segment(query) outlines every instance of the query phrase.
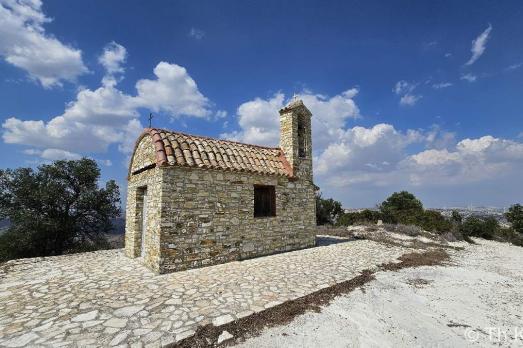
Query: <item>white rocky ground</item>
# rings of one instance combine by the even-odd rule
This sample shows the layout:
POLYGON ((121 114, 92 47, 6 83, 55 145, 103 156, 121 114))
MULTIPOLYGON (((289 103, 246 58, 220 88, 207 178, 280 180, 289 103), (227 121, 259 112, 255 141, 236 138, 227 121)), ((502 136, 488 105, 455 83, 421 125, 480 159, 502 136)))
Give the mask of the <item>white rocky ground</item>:
POLYGON ((298 317, 288 325, 268 329, 260 336, 246 340, 239 347, 403 347, 407 346, 428 347, 500 346, 523 347, 523 248, 496 242, 477 240, 478 245, 468 245, 464 251, 452 252, 452 265, 403 269, 398 272, 379 272, 376 279, 362 289, 336 299, 319 313, 308 313, 298 317))
POLYGON ((135 260, 124 256, 122 250, 113 250, 45 258, 14 260, 0 268, 0 347, 44 346, 48 347, 71 346, 93 347, 106 346, 156 347, 178 341, 193 334, 197 326, 212 323, 217 326, 299 297, 357 276, 362 270, 393 261, 410 250, 400 246, 393 246, 366 240, 358 240, 248 260, 164 275, 155 275, 135 260))
MULTIPOLYGON (((446 243, 431 235, 408 237, 374 228, 367 234, 362 226, 361 235, 375 240, 346 241, 337 237, 321 237, 321 247, 165 275, 155 275, 134 260, 126 258, 120 250, 105 251, 36 259, 14 260, 0 268, 0 347, 116 346, 129 347, 156 347, 175 342, 191 335, 198 326, 210 323, 220 325, 355 277, 364 269, 376 269, 376 265, 392 262, 402 255, 422 246, 419 242, 446 243)), ((523 276, 523 248, 479 240, 479 245, 458 244, 465 247, 464 251, 451 250, 454 265, 405 269, 399 272, 378 272, 375 280, 360 290, 338 298, 320 313, 302 315, 288 325, 269 329, 260 336, 242 343, 246 347, 268 347, 425 346, 439 346, 493 345, 523 346, 523 276)), ((223 332, 220 340, 230 338, 223 332)))

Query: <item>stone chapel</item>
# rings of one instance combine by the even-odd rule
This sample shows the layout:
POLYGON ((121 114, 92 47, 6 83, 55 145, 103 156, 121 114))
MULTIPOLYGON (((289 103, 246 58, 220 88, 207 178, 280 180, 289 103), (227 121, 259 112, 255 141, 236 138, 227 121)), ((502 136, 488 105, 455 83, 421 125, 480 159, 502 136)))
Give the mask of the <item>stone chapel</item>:
POLYGON ((128 175, 128 192, 126 214, 125 253, 132 258, 139 258, 147 267, 160 274, 310 247, 315 245, 315 188, 312 170, 311 113, 301 100, 295 99, 280 111, 280 147, 265 147, 153 128, 146 129, 137 140, 131 160, 128 175))

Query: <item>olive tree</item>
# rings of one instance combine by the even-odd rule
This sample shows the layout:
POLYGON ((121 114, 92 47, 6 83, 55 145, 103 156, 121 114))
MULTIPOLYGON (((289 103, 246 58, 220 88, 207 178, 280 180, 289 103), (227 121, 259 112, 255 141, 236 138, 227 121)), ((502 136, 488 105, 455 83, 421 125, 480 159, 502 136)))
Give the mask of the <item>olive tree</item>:
POLYGON ((104 187, 99 187, 100 171, 94 160, 84 158, 79 160, 63 160, 39 166, 36 170, 27 168, 0 170, 0 220, 8 219, 10 224, 6 232, 0 235, 0 261, 14 258, 56 255, 82 250, 91 250, 108 246, 105 234, 112 229, 111 219, 120 215, 119 201, 119 189, 115 181, 111 180, 105 183, 104 187))

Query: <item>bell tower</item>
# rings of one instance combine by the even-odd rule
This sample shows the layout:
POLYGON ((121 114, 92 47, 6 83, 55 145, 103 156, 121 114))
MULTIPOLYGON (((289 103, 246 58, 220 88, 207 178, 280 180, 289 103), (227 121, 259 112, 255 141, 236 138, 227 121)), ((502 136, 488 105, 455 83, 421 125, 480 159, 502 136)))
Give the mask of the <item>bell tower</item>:
POLYGON ((302 100, 295 97, 290 103, 279 111, 280 115, 280 146, 284 153, 293 171, 293 175, 299 178, 307 179, 312 181, 312 150, 311 121, 312 113, 307 109, 302 100))

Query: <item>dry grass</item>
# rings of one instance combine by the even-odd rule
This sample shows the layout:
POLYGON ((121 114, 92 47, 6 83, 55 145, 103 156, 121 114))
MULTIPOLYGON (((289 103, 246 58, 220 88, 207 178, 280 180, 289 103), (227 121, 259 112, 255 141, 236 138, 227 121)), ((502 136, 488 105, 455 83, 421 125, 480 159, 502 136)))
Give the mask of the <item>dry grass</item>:
POLYGON ((447 252, 441 249, 437 249, 435 250, 429 250, 422 253, 411 253, 405 254, 399 258, 400 262, 398 263, 391 263, 385 264, 380 266, 380 268, 388 271, 396 271, 405 268, 424 266, 432 266, 441 265, 448 260, 449 260, 449 256, 447 252))
POLYGON ((331 226, 317 226, 316 233, 318 235, 325 235, 341 237, 349 238, 353 238, 354 234, 350 231, 347 230, 347 227, 341 226, 343 227, 331 226))
POLYGON ((386 231, 397 233, 409 236, 414 237, 422 235, 423 231, 420 227, 412 225, 394 224, 384 224, 383 227, 386 231))

